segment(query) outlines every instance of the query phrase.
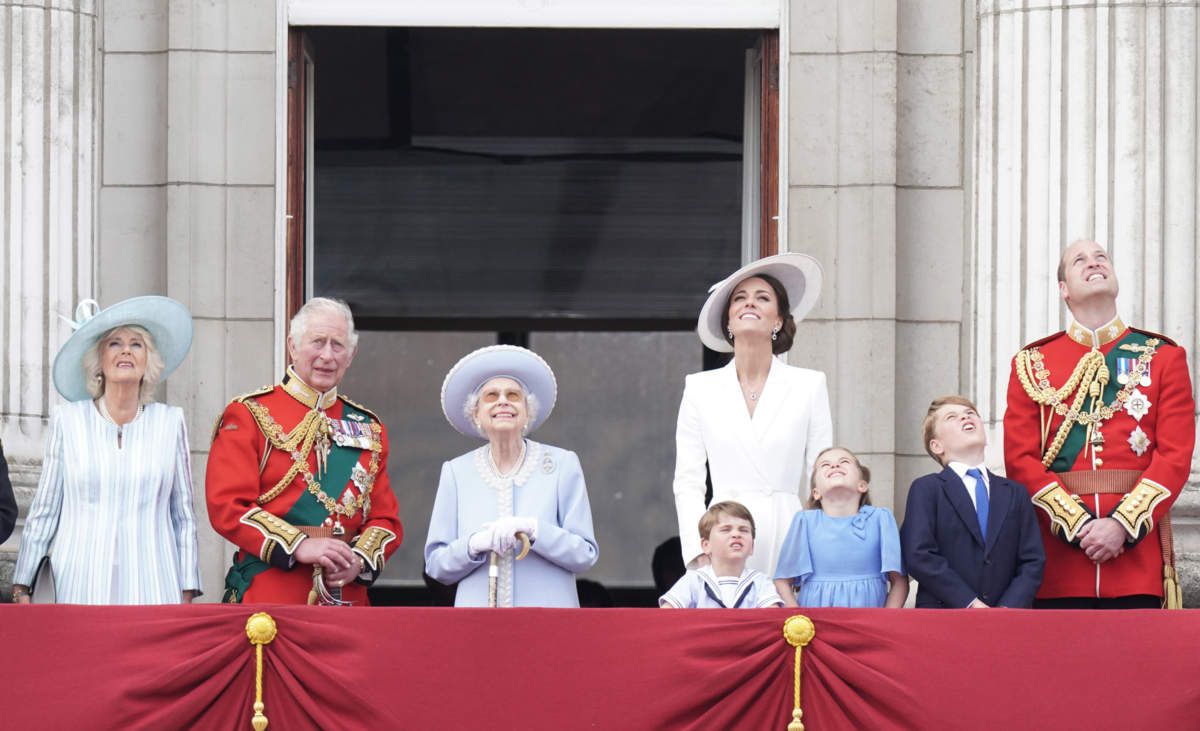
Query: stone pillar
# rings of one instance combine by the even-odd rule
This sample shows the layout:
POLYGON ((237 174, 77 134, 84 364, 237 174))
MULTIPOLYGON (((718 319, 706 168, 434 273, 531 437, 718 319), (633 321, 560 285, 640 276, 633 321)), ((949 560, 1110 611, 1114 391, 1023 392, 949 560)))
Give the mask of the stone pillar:
MULTIPOLYGON (((1011 356, 1023 343, 1062 328, 1067 313, 1057 294, 1055 271, 1062 247, 1077 238, 1094 238, 1108 246, 1123 286, 1118 307, 1125 320, 1168 335, 1188 349, 1194 381, 1196 372, 1197 316, 1198 194, 1197 95, 1197 3, 1193 1, 1050 1, 1031 8, 1016 0, 979 0, 974 272, 976 317, 969 337, 974 366, 969 378, 998 444, 1011 356)), ((1195 474, 1174 508, 1178 554, 1185 573, 1189 606, 1200 604, 1200 495, 1195 474)))
POLYGON ((853 449, 873 471, 872 502, 891 508, 896 503, 892 489, 895 464, 895 405, 890 397, 895 385, 896 325, 897 40, 896 2, 890 1, 791 0, 787 68, 788 200, 786 250, 813 255, 824 267, 823 291, 813 311, 799 326, 791 363, 825 371, 828 382, 836 443, 853 449))
POLYGON ((217 535, 208 521, 204 492, 206 462, 214 423, 230 398, 275 381, 275 326, 276 188, 276 3, 269 0, 172 0, 161 4, 165 20, 165 123, 162 149, 166 184, 160 213, 165 233, 163 252, 166 293, 188 305, 194 317, 195 335, 190 355, 167 385, 167 401, 184 409, 189 433, 204 601, 220 601, 233 547, 217 535))
MULTIPOLYGON (((95 194, 96 9, 94 0, 0 0, 0 137, 3 161, 0 165, 0 397, 0 430, 22 516, 27 510, 35 488, 50 407, 63 402, 54 389, 49 371, 58 348, 72 331, 56 314, 72 315, 79 299, 93 297, 94 198, 95 194)), ((6 598, 20 533, 20 525, 14 534, 0 549, 0 592, 6 598)))

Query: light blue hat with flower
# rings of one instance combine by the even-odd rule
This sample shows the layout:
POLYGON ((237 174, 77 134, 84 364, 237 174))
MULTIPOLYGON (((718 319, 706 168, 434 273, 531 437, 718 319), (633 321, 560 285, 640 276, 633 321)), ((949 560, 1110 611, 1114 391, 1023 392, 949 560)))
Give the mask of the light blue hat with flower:
POLYGON ((535 420, 531 420, 527 428, 530 434, 547 419, 555 405, 557 393, 556 378, 548 363, 533 351, 514 345, 493 345, 476 350, 460 359, 448 372, 442 386, 441 402, 444 415, 455 429, 466 436, 477 438, 481 435, 464 411, 468 399, 490 380, 501 377, 511 378, 519 382, 527 392, 534 395, 539 405, 535 420))
POLYGON ((82 363, 85 354, 103 334, 119 326, 136 325, 146 329, 154 340, 154 345, 164 363, 161 379, 165 380, 182 362, 189 351, 193 336, 193 321, 189 310, 180 302, 164 296, 140 296, 125 300, 102 310, 94 299, 83 300, 76 309, 74 320, 60 315, 75 331, 59 350, 53 365, 53 378, 56 389, 67 401, 77 401, 90 398, 82 363))

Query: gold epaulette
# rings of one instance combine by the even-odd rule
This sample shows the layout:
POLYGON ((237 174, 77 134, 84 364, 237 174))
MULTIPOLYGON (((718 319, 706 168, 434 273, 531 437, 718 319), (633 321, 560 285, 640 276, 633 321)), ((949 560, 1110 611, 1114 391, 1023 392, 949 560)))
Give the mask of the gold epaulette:
POLYGON ((1163 500, 1170 496, 1170 491, 1160 484, 1143 478, 1135 487, 1123 496, 1110 516, 1117 520, 1129 535, 1128 541, 1132 542, 1143 538, 1153 526, 1152 514, 1155 507, 1163 500))
POLYGON ((376 572, 382 570, 384 561, 384 550, 387 544, 396 539, 395 533, 379 526, 370 526, 352 543, 352 549, 363 557, 369 567, 376 572))
MULTIPOLYGON (((268 394, 274 390, 275 386, 264 386, 259 389, 243 394, 232 399, 228 404, 239 403, 244 403, 247 399, 268 394)), ((222 423, 224 414, 224 410, 218 416, 211 433, 210 444, 214 442, 222 423)))
POLYGON ((1020 350, 1026 350, 1034 347, 1038 347, 1065 334, 1066 330, 1062 330, 1044 337, 1040 338, 1021 347, 1020 350))
POLYGON ((1171 338, 1165 335, 1144 329, 1143 328, 1129 327, 1130 330, 1138 332, 1151 338, 1154 338, 1159 340, 1166 344, 1177 346, 1178 344, 1171 338))
POLYGON ((1092 516, 1079 497, 1069 492, 1062 486, 1057 483, 1053 483, 1043 488, 1033 495, 1032 500, 1034 505, 1046 511, 1049 516, 1052 531, 1070 543, 1073 543, 1079 530, 1092 516))
POLYGON ((352 400, 339 392, 338 394, 338 398, 344 401, 351 406, 365 413, 378 423, 382 423, 381 419, 372 411, 364 406, 352 400))

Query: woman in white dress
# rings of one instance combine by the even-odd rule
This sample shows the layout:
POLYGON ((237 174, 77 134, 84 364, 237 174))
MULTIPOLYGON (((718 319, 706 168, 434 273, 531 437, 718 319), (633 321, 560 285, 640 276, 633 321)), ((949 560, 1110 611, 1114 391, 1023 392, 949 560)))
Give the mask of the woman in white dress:
POLYGON ((515 346, 497 345, 479 349, 461 359, 447 374, 442 390, 442 410, 453 427, 466 436, 487 440, 486 444, 443 464, 424 552, 427 574, 445 584, 458 583, 455 606, 489 606, 489 554, 498 555, 496 606, 579 607, 575 576, 592 567, 598 556, 587 491, 579 460, 576 453, 527 438, 549 415, 556 401, 556 380, 548 364, 532 351, 515 346), (528 553, 518 561, 521 532, 532 542, 528 553))
POLYGON ((147 296, 126 300, 100 312, 93 300, 84 301, 76 312, 75 332, 59 351, 54 364, 54 384, 61 395, 70 402, 53 410, 38 490, 26 520, 14 576, 14 602, 30 603, 29 588, 43 556, 50 555, 57 602, 83 604, 158 604, 188 602, 201 593, 192 498, 189 449, 182 409, 151 401, 154 388, 181 363, 190 347, 193 327, 190 313, 181 303, 165 297, 147 296))
POLYGON ((825 374, 821 372, 787 365, 781 357, 792 347, 797 322, 812 308, 821 288, 821 268, 813 257, 789 252, 753 262, 712 287, 699 316, 697 333, 708 348, 735 354, 726 367, 687 375, 678 418, 676 437, 677 454, 673 488, 676 502, 683 559, 690 569, 704 565, 706 558, 701 552, 697 524, 704 511, 706 461, 712 482, 712 502, 732 500, 747 506, 757 525, 756 551, 746 565, 773 576, 778 553, 794 514, 802 508, 800 495, 817 453, 832 444, 832 428, 825 374))

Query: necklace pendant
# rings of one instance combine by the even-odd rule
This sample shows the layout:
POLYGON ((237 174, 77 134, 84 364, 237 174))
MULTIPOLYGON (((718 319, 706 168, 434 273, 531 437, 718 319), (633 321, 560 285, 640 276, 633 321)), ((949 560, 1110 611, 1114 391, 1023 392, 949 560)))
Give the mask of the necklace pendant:
POLYGON ((340 521, 340 514, 335 520, 334 525, 332 529, 332 535, 336 536, 340 536, 345 534, 345 530, 340 521))
POLYGON ((754 392, 750 392, 749 396, 752 401, 757 399, 758 398, 758 394, 754 392))

